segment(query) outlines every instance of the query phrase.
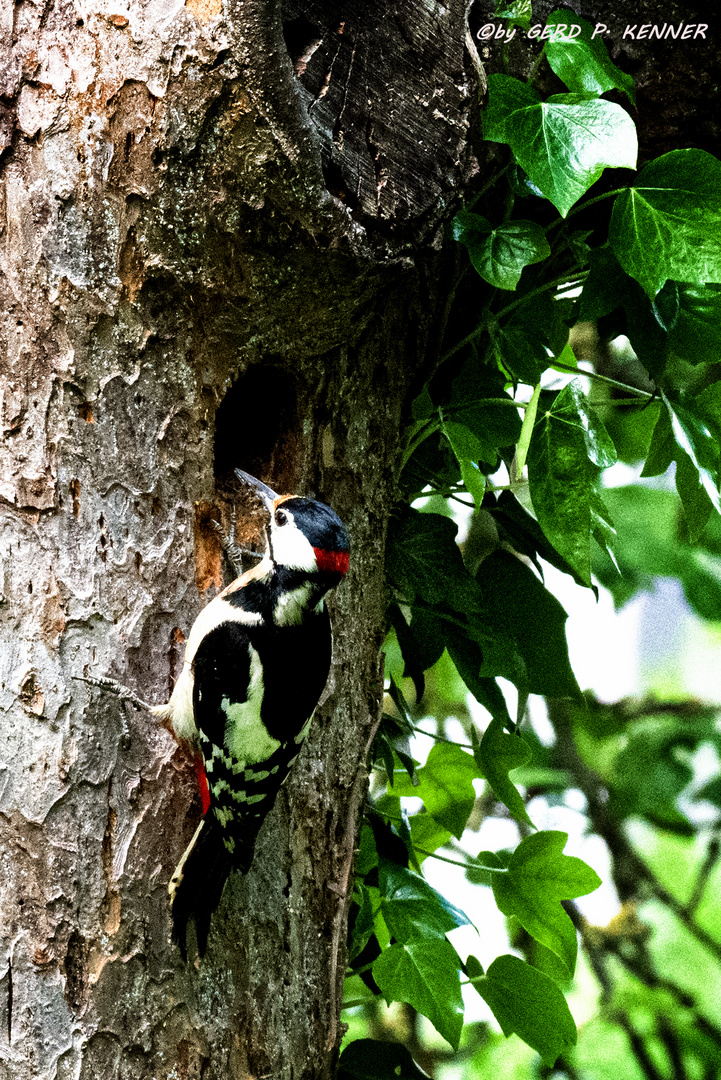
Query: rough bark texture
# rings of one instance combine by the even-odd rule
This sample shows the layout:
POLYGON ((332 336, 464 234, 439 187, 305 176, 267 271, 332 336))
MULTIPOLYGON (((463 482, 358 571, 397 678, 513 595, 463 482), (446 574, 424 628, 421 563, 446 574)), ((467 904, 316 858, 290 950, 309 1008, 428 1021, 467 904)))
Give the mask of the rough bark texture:
POLYGON ((437 349, 436 327, 449 275, 436 237, 469 170, 466 134, 473 85, 464 50, 464 1, 348 5, 247 0, 93 4, 26 0, 4 8, 0 73, 3 199, 0 228, 3 389, 0 455, 0 717, 0 1078, 324 1077, 332 1074, 337 1054, 349 875, 380 691, 378 652, 384 621, 383 549, 404 403, 437 349), (336 647, 331 691, 292 778, 262 832, 252 873, 234 878, 213 926, 207 958, 184 966, 170 941, 166 881, 201 812, 186 757, 152 718, 73 678, 114 675, 151 701, 167 700, 194 616, 222 583, 221 553, 210 519, 228 513, 231 467, 241 465, 282 489, 314 494, 333 504, 352 530, 352 571, 332 604, 336 647))

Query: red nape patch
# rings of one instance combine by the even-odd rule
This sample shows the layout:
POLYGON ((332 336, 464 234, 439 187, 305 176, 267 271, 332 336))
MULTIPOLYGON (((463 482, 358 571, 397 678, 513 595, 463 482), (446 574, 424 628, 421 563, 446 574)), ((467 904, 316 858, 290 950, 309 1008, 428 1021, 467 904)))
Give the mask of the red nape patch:
POLYGON ((342 577, 347 573, 349 565, 349 552, 328 551, 318 548, 314 548, 318 570, 322 572, 335 574, 342 577))
POLYGON ((202 758, 198 757, 196 760, 196 773, 200 792, 203 816, 207 813, 210 807, 211 802, 208 782, 202 758))

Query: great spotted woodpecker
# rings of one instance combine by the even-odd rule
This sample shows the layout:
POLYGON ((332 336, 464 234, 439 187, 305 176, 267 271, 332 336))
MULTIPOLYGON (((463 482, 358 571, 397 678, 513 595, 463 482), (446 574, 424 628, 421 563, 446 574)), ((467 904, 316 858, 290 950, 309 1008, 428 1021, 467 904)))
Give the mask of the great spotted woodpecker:
POLYGON ((270 519, 266 531, 267 551, 257 566, 240 576, 201 611, 188 637, 183 669, 167 705, 153 707, 153 713, 171 724, 177 736, 191 744, 200 754, 199 776, 204 815, 169 884, 175 937, 185 955, 187 923, 194 920, 199 951, 205 953, 211 915, 218 905, 228 873, 234 868, 246 871, 252 862, 257 835, 299 751, 310 720, 327 681, 331 657, 331 628, 323 597, 344 578, 349 562, 349 535, 336 513, 321 502, 298 496, 280 496, 260 481, 237 469, 238 476, 262 499, 270 519))

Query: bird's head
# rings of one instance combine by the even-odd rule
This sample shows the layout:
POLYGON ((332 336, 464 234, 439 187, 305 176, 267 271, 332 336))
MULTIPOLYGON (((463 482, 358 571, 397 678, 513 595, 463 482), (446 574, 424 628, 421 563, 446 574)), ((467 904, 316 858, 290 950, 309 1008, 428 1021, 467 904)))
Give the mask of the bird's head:
POLYGON ((265 484, 237 468, 235 473, 262 501, 269 515, 267 534, 270 558, 276 566, 320 576, 328 580, 330 587, 339 583, 349 569, 349 538, 345 527, 336 513, 325 504, 305 497, 292 495, 280 496, 265 484))

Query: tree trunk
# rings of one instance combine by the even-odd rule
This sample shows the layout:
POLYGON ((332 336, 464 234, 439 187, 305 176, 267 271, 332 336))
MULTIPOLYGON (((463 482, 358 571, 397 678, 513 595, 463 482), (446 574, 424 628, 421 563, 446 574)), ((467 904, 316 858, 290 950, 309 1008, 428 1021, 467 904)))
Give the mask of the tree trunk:
MULTIPOLYGON (((382 685, 377 654, 384 630, 383 542, 395 487, 400 434, 410 402, 438 357, 456 260, 441 235, 476 164, 468 147, 480 68, 465 22, 466 0, 354 0, 208 0, 90 3, 21 0, 3 10, 0 85, 3 375, 0 456, 0 1079, 330 1077, 337 1059, 349 881, 382 685), (222 585, 222 557, 212 518, 229 522, 233 466, 241 466, 279 489, 316 495, 333 505, 352 531, 351 572, 331 604, 336 643, 331 688, 291 778, 263 829, 252 870, 230 878, 204 960, 184 964, 170 941, 167 880, 201 813, 189 760, 164 727, 76 676, 114 676, 154 703, 166 700, 182 662, 184 639, 197 613, 222 585)), ((623 45, 642 72, 641 110, 656 118, 654 152, 683 120, 692 146, 717 139, 717 118, 698 134, 656 74, 669 65, 673 44, 623 45)), ((696 66, 684 93, 719 93, 712 38, 674 56, 696 66)), ((512 71, 527 71, 537 44, 518 37, 511 47, 512 71)), ((478 48, 490 71, 502 66, 496 42, 478 48)), ((479 0, 471 14, 472 32, 492 17, 479 0)))
POLYGON ((383 550, 404 411, 436 356, 454 264, 438 239, 470 167, 466 138, 475 74, 464 46, 464 2, 349 5, 241 0, 74 6, 63 0, 23 1, 3 16, 2 108, 2 326, 4 362, 0 462, 0 703, 3 737, 0 766, 0 1078, 328 1077, 337 1059, 351 868, 382 684, 378 656, 384 628, 383 550), (291 778, 262 830, 252 871, 232 877, 213 923, 207 956, 184 964, 170 940, 167 881, 201 814, 189 759, 154 718, 75 678, 114 676, 151 702, 166 701, 182 661, 184 640, 196 614, 222 584, 222 555, 212 518, 229 519, 232 467, 242 466, 282 490, 317 495, 340 512, 352 535, 351 572, 331 604, 335 642, 331 689, 291 778))

